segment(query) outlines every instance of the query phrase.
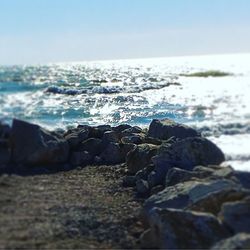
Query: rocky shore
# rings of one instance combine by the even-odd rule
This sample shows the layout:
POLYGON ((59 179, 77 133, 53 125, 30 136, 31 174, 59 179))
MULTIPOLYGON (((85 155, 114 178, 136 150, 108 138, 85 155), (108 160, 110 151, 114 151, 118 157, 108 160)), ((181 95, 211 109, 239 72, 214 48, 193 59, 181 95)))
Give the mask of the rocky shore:
POLYGON ((227 249, 250 249, 250 173, 236 171, 230 166, 223 165, 225 158, 223 152, 213 143, 191 128, 167 119, 152 121, 148 129, 125 124, 114 127, 107 125, 96 126, 80 125, 76 128, 65 131, 61 129, 51 132, 37 125, 15 119, 11 126, 0 124, 0 160, 1 214, 0 221, 1 225, 0 248, 18 248, 22 247, 41 248, 89 248, 153 248, 176 249, 186 248, 227 249), (45 229, 55 226, 55 220, 61 234, 54 236, 56 230, 51 229, 53 237, 45 229), (35 242, 33 238, 31 223, 35 223, 37 232, 35 242), (29 213, 31 209, 32 217, 27 217, 29 213), (30 224, 22 223, 26 219, 30 224), (14 222, 10 220, 12 213, 14 222), (21 231, 14 231, 18 227, 21 231), (51 199, 47 198, 51 193, 51 199), (22 237, 23 232, 27 233, 22 237))

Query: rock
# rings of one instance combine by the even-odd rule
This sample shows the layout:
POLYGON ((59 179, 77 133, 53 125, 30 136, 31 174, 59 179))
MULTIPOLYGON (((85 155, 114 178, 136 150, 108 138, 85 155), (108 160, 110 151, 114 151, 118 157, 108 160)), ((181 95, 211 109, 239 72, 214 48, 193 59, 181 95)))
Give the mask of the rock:
POLYGON ((142 130, 140 127, 136 126, 135 126, 133 127, 132 127, 122 130, 122 133, 121 131, 122 136, 129 136, 133 134, 139 134, 143 131, 142 130))
POLYGON ((221 178, 233 179, 235 171, 234 171, 232 167, 228 166, 229 167, 213 166, 206 166, 208 167, 202 166, 197 166, 191 171, 186 170, 178 168, 173 168, 169 169, 169 170, 166 177, 166 186, 172 186, 179 183, 196 179, 203 179, 207 178, 212 179, 223 179, 221 178))
POLYGON ((70 164, 74 166, 86 166, 86 165, 91 163, 92 159, 92 157, 89 152, 85 151, 80 151, 82 152, 72 152, 71 155, 70 160, 70 164))
POLYGON ((154 119, 151 123, 149 127, 148 136, 164 140, 166 140, 173 136, 177 138, 182 139, 190 137, 196 137, 201 135, 195 130, 189 127, 182 124, 175 123, 174 121, 167 119, 160 120, 154 119))
POLYGON ((150 190, 149 187, 148 182, 142 179, 140 179, 136 181, 136 185, 137 193, 141 195, 146 195, 148 194, 150 190))
POLYGON ((9 146, 9 141, 5 139, 0 139, 0 165, 4 165, 9 163, 10 162, 11 154, 9 146))
POLYGON ((20 163, 33 165, 48 164, 64 163, 68 160, 69 148, 67 141, 44 129, 36 125, 20 120, 14 119, 13 122, 11 134, 12 162, 16 163, 20 163))
POLYGON ((113 131, 117 132, 121 132, 127 129, 130 129, 132 127, 130 125, 126 124, 123 124, 119 125, 115 127, 112 128, 113 131))
POLYGON ((67 141, 70 147, 71 148, 75 148, 83 141, 87 139, 89 134, 89 130, 85 129, 77 129, 79 130, 75 130, 75 132, 71 133, 66 135, 65 138, 67 141))
POLYGON ((100 125, 96 127, 98 130, 103 132, 104 133, 108 131, 111 131, 112 129, 110 125, 100 125))
POLYGON ((136 180, 135 176, 125 176, 123 179, 123 186, 126 187, 134 187, 136 184, 136 180))
POLYGON ((232 202, 228 202, 224 204, 223 204, 219 217, 234 233, 238 233, 245 232, 250 233, 250 193, 248 197, 248 198, 245 199, 240 201, 232 202))
POLYGON ((128 136, 125 136, 121 138, 121 142, 125 144, 126 143, 141 144, 142 142, 142 137, 139 135, 132 135, 128 136))
POLYGON ((114 143, 112 142, 108 144, 104 150, 100 155, 100 156, 103 161, 103 163, 108 164, 116 164, 120 163, 125 162, 125 158, 121 148, 120 147, 118 143, 114 143))
POLYGON ((249 192, 245 190, 238 184, 230 180, 221 179, 223 180, 204 180, 188 181, 183 183, 179 183, 174 186, 167 187, 162 191, 152 196, 145 201, 144 206, 144 211, 147 215, 153 207, 165 208, 188 209, 204 212, 208 212, 216 214, 220 211, 221 206, 224 202, 241 199, 247 196, 249 192))
POLYGON ((136 148, 136 145, 131 143, 124 143, 126 144, 120 143, 120 147, 122 151, 124 158, 126 159, 128 153, 136 148))
POLYGON ((93 156, 99 155, 102 151, 103 147, 102 140, 97 138, 90 138, 80 143, 81 144, 77 147, 77 151, 86 151, 90 153, 93 156))
POLYGON ((166 147, 164 150, 160 149, 161 153, 152 158, 152 160, 155 166, 155 170, 157 174, 157 184, 162 184, 165 180, 166 175, 169 169, 173 167, 176 167, 187 170, 192 170, 195 166, 200 165, 205 165, 203 166, 212 165, 218 165, 224 161, 225 159, 224 155, 220 149, 216 145, 210 141, 204 138, 198 137, 193 137, 177 141, 170 146, 166 147))
POLYGON ((150 194, 151 195, 157 194, 158 193, 162 191, 163 189, 164 191, 164 186, 162 185, 159 185, 155 186, 151 189, 150 194))
POLYGON ((143 143, 151 144, 156 145, 161 145, 162 144, 162 140, 156 139, 158 138, 148 137, 149 136, 143 138, 143 143))
POLYGON ((11 131, 11 127, 7 124, 2 124, 0 121, 0 139, 8 139, 10 136, 11 131))
POLYGON ((219 250, 223 249, 230 250, 237 250, 250 249, 250 234, 243 233, 239 233, 231 237, 220 241, 214 245, 211 249, 212 250, 219 250))
POLYGON ((103 143, 106 145, 111 142, 114 143, 118 143, 120 142, 118 134, 114 131, 107 131, 105 132, 104 133, 102 139, 103 143))
POLYGON ((142 179, 144 180, 148 180, 148 175, 154 170, 154 166, 155 165, 151 164, 141 170, 138 171, 135 175, 136 180, 142 179))
MULTIPOLYGON (((185 211, 177 209, 162 209, 154 208, 150 213, 148 218, 150 226, 150 232, 151 236, 148 235, 150 245, 157 245, 157 248, 166 249, 203 249, 211 247, 214 243, 231 235, 223 226, 216 217, 210 214, 191 211, 185 211)), ((146 245, 146 242, 143 244, 146 245)))
POLYGON ((127 166, 130 173, 134 174, 145 167, 151 163, 151 159, 157 152, 157 146, 149 144, 143 144, 139 145, 134 149, 129 152, 126 159, 127 166))
POLYGON ((235 175, 236 177, 240 182, 244 188, 250 189, 250 172, 240 171, 235 171, 235 175))

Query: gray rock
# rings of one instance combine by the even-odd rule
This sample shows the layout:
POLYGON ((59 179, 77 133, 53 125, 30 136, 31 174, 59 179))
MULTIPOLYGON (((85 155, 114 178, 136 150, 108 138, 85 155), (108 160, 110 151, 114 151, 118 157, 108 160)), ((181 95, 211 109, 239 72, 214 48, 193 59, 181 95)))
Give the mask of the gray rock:
POLYGON ((77 151, 86 151, 90 153, 93 156, 99 155, 102 152, 103 148, 102 140, 97 138, 90 138, 80 143, 81 144, 77 147, 77 151))
POLYGON ((70 164, 74 166, 86 166, 86 165, 91 163, 92 161, 92 157, 89 152, 85 151, 80 151, 82 152, 72 152, 70 158, 70 164))
POLYGON ((23 163, 32 165, 47 164, 63 163, 68 160, 69 148, 67 141, 60 137, 36 125, 20 120, 14 119, 13 122, 11 134, 12 162, 17 163, 23 163))
POLYGON ((159 139, 166 140, 173 136, 177 138, 182 139, 190 137, 196 137, 201 135, 195 130, 189 127, 182 124, 179 124, 171 120, 167 119, 160 120, 154 119, 151 123, 149 128, 148 135, 150 137, 158 138, 159 139))
POLYGON ((125 158, 121 148, 120 147, 118 143, 109 143, 104 150, 100 155, 100 156, 103 161, 103 163, 108 164, 116 164, 120 163, 125 162, 125 158))
POLYGON ((188 138, 178 141, 164 149, 165 150, 160 149, 158 150, 162 152, 151 159, 156 167, 155 169, 158 179, 157 183, 162 184, 165 180, 166 175, 169 169, 173 167, 176 167, 187 170, 192 170, 195 166, 200 165, 218 165, 224 161, 225 159, 223 152, 212 142, 204 138, 198 137, 191 137, 193 138, 188 138))
POLYGON ((103 143, 106 145, 111 142, 115 143, 119 143, 120 141, 118 134, 114 131, 107 131, 105 132, 104 133, 102 139, 103 143))
POLYGON ((144 211, 147 215, 153 207, 165 208, 188 209, 198 211, 214 213, 215 214, 219 212, 222 204, 225 202, 229 201, 242 199, 248 195, 248 191, 242 189, 240 185, 230 180, 205 180, 189 181, 182 183, 180 183, 174 186, 167 187, 162 191, 155 195, 153 195, 145 201, 144 206, 144 211))
POLYGON ((150 190, 149 187, 148 182, 142 179, 140 179, 136 181, 136 185, 137 193, 141 195, 146 195, 148 194, 150 190))
POLYGON ((158 147, 154 145, 148 144, 143 144, 139 145, 134 149, 129 152, 126 158, 126 162, 128 167, 129 172, 134 174, 145 167, 151 163, 151 159, 157 152, 158 147))
POLYGON ((248 197, 240 201, 232 202, 228 202, 224 204, 223 205, 221 211, 219 215, 220 219, 235 233, 239 233, 244 232, 250 233, 250 193, 248 197))
POLYGON ((121 138, 121 142, 125 144, 126 143, 141 144, 142 142, 142 137, 139 135, 128 135, 130 136, 125 136, 121 138))
POLYGON ((223 249, 230 250, 237 250, 250 249, 250 234, 243 233, 239 233, 231 237, 220 241, 214 245, 211 249, 212 250, 219 250, 223 249))
MULTIPOLYGON (((223 226, 216 217, 210 214, 191 211, 185 211, 177 209, 162 209, 154 208, 150 213, 148 218, 150 227, 150 236, 148 232, 148 237, 150 240, 150 245, 155 245, 159 248, 164 249, 202 249, 211 247, 214 243, 231 235, 223 226)), ((145 240, 144 246, 147 242, 147 238, 145 240)))
POLYGON ((11 154, 9 146, 9 141, 5 139, 0 139, 0 165, 4 165, 9 163, 10 162, 11 154))
POLYGON ((85 129, 79 129, 75 130, 75 131, 71 133, 66 135, 65 138, 67 141, 70 147, 70 148, 74 148, 78 146, 81 142, 87 139, 89 134, 89 130, 85 129))
POLYGON ((125 176, 123 179, 123 186, 128 187, 132 187, 136 186, 136 180, 135 176, 125 176))
POLYGON ((193 171, 190 171, 178 168, 173 168, 169 169, 169 170, 166 177, 166 186, 172 186, 179 183, 196 179, 203 179, 207 178, 212 179, 220 179, 224 178, 229 179, 233 179, 235 172, 232 167, 229 166, 225 167, 210 165, 208 166, 198 166, 193 169, 193 171))

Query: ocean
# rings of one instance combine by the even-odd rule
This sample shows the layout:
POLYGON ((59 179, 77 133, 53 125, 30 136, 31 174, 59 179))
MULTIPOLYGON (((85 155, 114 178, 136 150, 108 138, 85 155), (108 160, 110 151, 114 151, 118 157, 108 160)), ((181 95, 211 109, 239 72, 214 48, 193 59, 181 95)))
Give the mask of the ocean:
POLYGON ((108 123, 114 125, 125 123, 142 126, 148 126, 153 118, 169 118, 196 128, 220 147, 226 155, 227 163, 231 164, 235 169, 250 171, 250 54, 233 54, 229 55, 218 55, 160 58, 106 61, 64 63, 41 65, 0 66, 0 122, 10 123, 14 117, 39 124, 49 129, 74 127, 79 124, 99 125, 108 123), (208 70, 216 70, 231 73, 223 77, 188 77, 187 74, 208 70))

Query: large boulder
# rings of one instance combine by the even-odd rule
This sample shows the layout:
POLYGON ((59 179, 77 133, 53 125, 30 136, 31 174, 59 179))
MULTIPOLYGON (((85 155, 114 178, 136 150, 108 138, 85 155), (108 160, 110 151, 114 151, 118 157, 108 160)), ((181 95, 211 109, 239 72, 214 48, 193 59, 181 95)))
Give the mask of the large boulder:
POLYGON ((80 152, 71 152, 70 159, 70 164, 73 166, 86 166, 86 165, 91 163, 93 159, 93 158, 90 154, 90 153, 86 151, 82 151, 80 152))
POLYGON ((118 143, 116 143, 110 142, 105 148, 103 152, 100 155, 101 158, 103 163, 106 164, 116 164, 121 163, 125 161, 125 155, 124 155, 122 150, 118 143))
POLYGON ((81 142, 77 148, 77 151, 86 151, 90 153, 93 156, 99 155, 102 152, 103 148, 103 144, 101 139, 97 138, 90 138, 86 140, 82 142, 81 142))
POLYGON ((219 215, 220 219, 235 233, 239 233, 244 232, 250 233, 250 193, 249 196, 246 198, 242 200, 233 202, 228 202, 223 205, 221 211, 219 215))
POLYGON ((166 140, 172 137, 176 137, 177 138, 182 139, 190 137, 196 137, 201 135, 195 130, 189 127, 182 124, 180 124, 168 119, 158 120, 159 119, 154 119, 151 123, 149 127, 148 136, 164 140, 166 140))
POLYGON ((160 209, 156 208, 151 211, 149 215, 148 220, 150 227, 150 235, 148 232, 147 237, 141 238, 142 245, 146 247, 148 245, 163 249, 202 249, 211 247, 215 243, 220 240, 230 236, 230 234, 227 230, 219 221, 216 217, 210 214, 191 211, 185 211, 177 209, 160 209), (148 238, 150 242, 148 244, 148 238))
POLYGON ((81 142, 87 139, 89 134, 89 130, 86 128, 78 128, 68 132, 65 136, 65 138, 67 141, 71 149, 73 149, 77 147, 81 142))
POLYGON ((11 154, 9 146, 9 141, 5 139, 0 139, 0 166, 3 165, 8 164, 10 160, 11 154))
POLYGON ((211 249, 212 250, 220 250, 224 249, 229 250, 239 250, 250 249, 250 234, 242 233, 238 233, 232 237, 222 240, 215 244, 211 249))
POLYGON ((144 214, 147 215, 153 207, 166 208, 187 209, 204 212, 209 212, 215 214, 219 212, 223 203, 228 201, 232 201, 239 200, 245 197, 249 194, 249 190, 242 189, 241 185, 238 184, 230 180, 222 179, 223 180, 217 179, 219 180, 203 180, 189 181, 172 186, 167 187, 162 191, 152 196, 145 201, 144 206, 144 214))
POLYGON ((177 141, 174 143, 165 147, 164 145, 159 149, 160 153, 152 158, 155 168, 156 176, 155 174, 156 181, 155 179, 156 184, 162 184, 164 181, 167 173, 170 168, 175 167, 187 170, 192 170, 195 166, 200 165, 205 165, 203 166, 212 165, 218 165, 224 161, 225 159, 223 152, 213 143, 205 138, 197 137, 193 137, 177 141))
POLYGON ((21 120, 14 119, 13 122, 11 134, 12 162, 17 163, 34 165, 45 164, 51 164, 64 163, 68 160, 69 150, 69 146, 66 140, 54 133, 48 131, 44 129, 37 125, 32 124, 21 120))
POLYGON ((156 155, 158 147, 156 145, 146 144, 140 144, 134 149, 129 152, 126 158, 126 162, 130 173, 134 174, 140 170, 144 168, 151 163, 151 158, 155 155, 156 155))

